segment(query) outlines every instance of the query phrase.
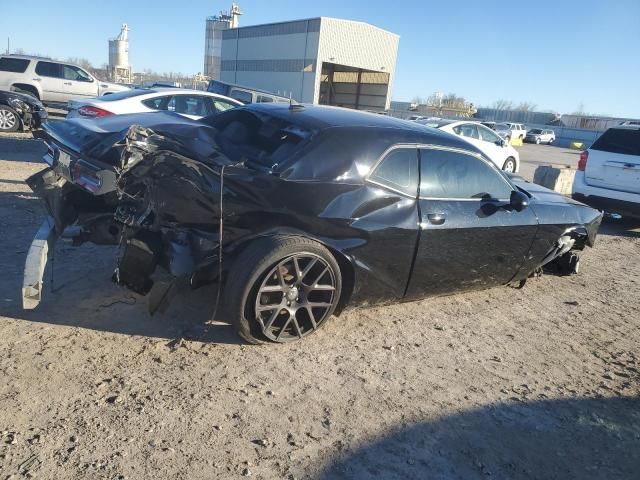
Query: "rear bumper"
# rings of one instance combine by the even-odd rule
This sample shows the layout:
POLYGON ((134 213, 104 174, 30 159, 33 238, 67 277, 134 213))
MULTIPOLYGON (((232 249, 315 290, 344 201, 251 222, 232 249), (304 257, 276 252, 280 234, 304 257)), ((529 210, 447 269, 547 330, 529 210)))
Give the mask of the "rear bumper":
POLYGON ((640 218, 640 194, 636 194, 591 186, 587 184, 584 179, 584 172, 577 171, 573 185, 572 198, 576 200, 609 213, 618 213, 624 216, 628 216, 640 218))
POLYGON ((32 242, 28 252, 25 264, 23 279, 22 295, 23 309, 33 309, 37 307, 40 302, 42 297, 43 279, 45 268, 52 250, 58 237, 55 227, 55 223, 52 217, 48 217, 42 224, 36 234, 32 242))

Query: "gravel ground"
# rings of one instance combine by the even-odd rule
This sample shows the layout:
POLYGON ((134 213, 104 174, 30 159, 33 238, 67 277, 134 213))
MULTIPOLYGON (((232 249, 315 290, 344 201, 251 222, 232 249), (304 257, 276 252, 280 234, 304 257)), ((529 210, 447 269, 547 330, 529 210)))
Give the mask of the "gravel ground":
MULTIPOLYGON (((253 478, 512 479, 637 479, 640 468, 640 320, 639 283, 640 235, 633 225, 605 225, 595 248, 583 254, 582 274, 568 278, 545 276, 531 281, 521 290, 505 287, 393 306, 348 312, 300 344, 252 347, 241 343, 228 325, 208 322, 216 289, 212 287, 184 294, 162 316, 148 317, 144 300, 110 283, 115 251, 110 248, 57 246, 52 285, 41 307, 32 313, 20 310, 21 271, 30 241, 43 217, 43 210, 22 180, 42 168, 32 145, 14 149, 0 138, 0 272, 0 479, 29 477, 47 479, 170 479, 253 478)), ((527 146, 540 159, 550 147, 527 146)))

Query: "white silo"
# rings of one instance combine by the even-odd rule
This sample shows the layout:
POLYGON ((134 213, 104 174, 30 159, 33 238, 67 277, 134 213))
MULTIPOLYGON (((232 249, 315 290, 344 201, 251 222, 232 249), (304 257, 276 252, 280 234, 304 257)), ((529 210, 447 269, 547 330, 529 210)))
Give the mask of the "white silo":
POLYGON ((129 28, 127 24, 123 24, 120 33, 116 38, 109 40, 109 70, 112 80, 116 82, 127 83, 131 83, 131 67, 129 64, 129 53, 128 34, 129 28))
POLYGON ((231 28, 237 28, 239 25, 239 16, 242 15, 238 4, 233 3, 229 12, 220 12, 219 15, 208 17, 206 20, 205 45, 204 74, 213 79, 219 79, 220 75, 221 59, 222 31, 231 28))

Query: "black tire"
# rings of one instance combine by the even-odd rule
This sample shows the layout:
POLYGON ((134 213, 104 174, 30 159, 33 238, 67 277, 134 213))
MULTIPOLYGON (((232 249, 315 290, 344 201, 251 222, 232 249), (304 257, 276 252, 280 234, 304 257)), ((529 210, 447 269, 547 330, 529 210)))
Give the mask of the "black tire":
POLYGON ((512 157, 508 157, 505 161, 502 167, 502 170, 511 173, 515 173, 516 169, 516 163, 514 158, 512 157), (509 166, 512 165, 512 167, 509 166))
POLYGON ((5 105, 0 105, 0 132, 14 132, 18 130, 21 125, 20 117, 15 110, 5 105))
POLYGON ((340 299, 342 280, 339 266, 332 254, 320 244, 307 238, 295 236, 274 236, 256 240, 241 253, 228 273, 225 289, 225 312, 241 337, 250 343, 257 344, 267 341, 282 343, 294 341, 304 338, 318 329, 331 317, 340 299), (315 289, 303 282, 320 274, 313 284, 315 289), (300 264, 297 268, 300 275, 291 276, 294 266, 300 264), (289 298, 290 293, 298 294, 301 298, 289 298), (330 283, 326 285, 319 285, 322 278, 330 283), (333 291, 325 290, 333 282, 333 291), (281 284, 283 290, 273 291, 267 289, 278 289, 281 284), (319 273, 326 267, 327 273, 319 273), (278 285, 267 285, 275 281, 278 285), (267 310, 258 312, 263 306, 267 310), (274 308, 268 308, 273 305, 280 305, 274 308), (308 258, 308 263, 302 263, 308 258), (290 299, 293 304, 287 303, 290 299))
POLYGON ((512 137, 508 136, 506 138, 505 136, 505 141, 509 144, 511 140, 511 138, 512 137))

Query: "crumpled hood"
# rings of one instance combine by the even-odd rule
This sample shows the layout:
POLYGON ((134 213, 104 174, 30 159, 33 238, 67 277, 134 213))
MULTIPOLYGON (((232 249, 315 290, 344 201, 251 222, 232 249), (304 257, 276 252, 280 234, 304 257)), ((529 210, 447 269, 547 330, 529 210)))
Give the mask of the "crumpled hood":
POLYGON ((75 118, 63 121, 50 123, 43 127, 44 135, 57 143, 78 154, 85 157, 104 160, 111 164, 116 157, 111 155, 112 159, 105 159, 116 144, 124 140, 131 126, 135 125, 152 130, 156 133, 163 134, 192 148, 187 148, 191 151, 200 151, 208 144, 210 150, 215 143, 216 129, 201 122, 187 118, 173 112, 153 112, 110 116, 97 119, 75 118))

